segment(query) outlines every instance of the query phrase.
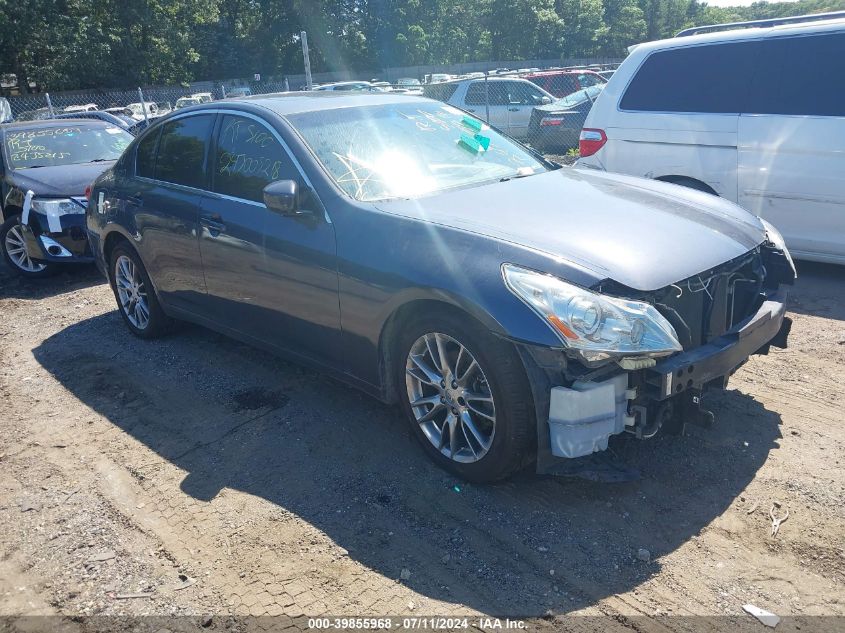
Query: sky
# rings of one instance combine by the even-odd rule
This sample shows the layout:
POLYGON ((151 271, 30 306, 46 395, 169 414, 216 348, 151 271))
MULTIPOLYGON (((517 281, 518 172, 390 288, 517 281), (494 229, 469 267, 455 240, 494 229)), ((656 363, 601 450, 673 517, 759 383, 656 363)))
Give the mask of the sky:
MULTIPOLYGON (((755 0, 703 0, 707 4, 713 6, 721 7, 734 6, 747 6, 752 4, 755 0)), ((782 2, 791 2, 796 0, 776 0, 782 2)))

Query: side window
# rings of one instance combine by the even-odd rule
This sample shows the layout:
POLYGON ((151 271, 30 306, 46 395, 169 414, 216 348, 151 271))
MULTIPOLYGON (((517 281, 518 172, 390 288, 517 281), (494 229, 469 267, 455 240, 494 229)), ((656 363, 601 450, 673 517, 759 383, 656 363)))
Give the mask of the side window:
POLYGON ((539 90, 529 83, 517 82, 507 82, 508 86, 509 98, 508 103, 514 105, 540 105, 542 102, 542 96, 544 96, 539 90))
POLYGON ((741 113, 749 90, 760 42, 747 42, 693 46, 661 51, 651 54, 639 69, 629 85, 619 105, 623 110, 707 113, 741 113))
POLYGON ((508 98, 508 92, 504 81, 488 81, 485 89, 485 81, 475 81, 468 88, 465 100, 465 104, 478 106, 486 104, 487 95, 489 94, 489 103, 491 106, 496 105, 506 105, 509 103, 508 98))
POLYGON ((158 128, 151 133, 146 135, 139 141, 136 151, 136 175, 148 178, 154 178, 155 173, 156 151, 161 128, 158 128))
POLYGON ((578 88, 572 75, 560 75, 553 77, 550 92, 556 95, 566 96, 576 91, 578 88))
POLYGON ((196 115, 182 118, 163 124, 158 149, 154 176, 158 180, 203 189, 206 185, 206 152, 215 115, 196 115))
POLYGON ((746 112, 761 114, 804 115, 815 116, 845 116, 845 85, 842 80, 845 75, 845 32, 819 35, 784 38, 772 38, 762 43, 762 52, 746 112))
POLYGON ((263 189, 270 182, 287 179, 298 179, 299 174, 283 147, 269 128, 253 119, 235 115, 225 115, 222 120, 215 152, 215 169, 213 190, 218 193, 257 202, 263 202, 263 189))

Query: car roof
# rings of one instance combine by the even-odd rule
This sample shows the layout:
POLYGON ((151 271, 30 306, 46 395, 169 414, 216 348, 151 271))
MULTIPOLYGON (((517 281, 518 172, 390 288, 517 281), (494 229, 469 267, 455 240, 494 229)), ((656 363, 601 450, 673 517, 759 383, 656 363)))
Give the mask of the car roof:
POLYGON ((569 74, 582 74, 586 73, 593 74, 599 74, 595 69, 551 69, 543 71, 534 72, 524 75, 526 77, 534 77, 553 76, 569 74))
POLYGON ((8 123, 0 124, 0 131, 13 131, 21 129, 48 128, 68 127, 68 120, 74 121, 74 127, 89 127, 94 128, 115 127, 114 123, 96 119, 66 117, 61 119, 48 119, 25 121, 19 121, 8 123))
MULTIPOLYGON (((408 103, 409 98, 420 99, 420 97, 410 97, 406 95, 383 92, 366 93, 339 91, 301 91, 249 96, 227 99, 226 108, 235 103, 259 105, 282 116, 295 113, 371 105, 387 105, 395 103, 408 103)), ((183 110, 195 112, 207 109, 214 109, 220 107, 219 103, 213 102, 183 110)))
POLYGON ((840 32, 845 30, 845 18, 808 22, 799 22, 769 27, 757 27, 741 28, 658 40, 636 45, 631 52, 640 55, 646 54, 654 50, 692 46, 711 43, 760 39, 774 37, 785 37, 803 34, 827 32, 840 32))
MULTIPOLYGON (((515 81, 530 83, 530 81, 519 76, 513 75, 489 75, 487 81, 492 82, 515 81)), ((482 77, 472 77, 468 78, 456 79, 444 82, 438 82, 444 84, 456 84, 474 82, 482 82, 486 80, 482 77)))

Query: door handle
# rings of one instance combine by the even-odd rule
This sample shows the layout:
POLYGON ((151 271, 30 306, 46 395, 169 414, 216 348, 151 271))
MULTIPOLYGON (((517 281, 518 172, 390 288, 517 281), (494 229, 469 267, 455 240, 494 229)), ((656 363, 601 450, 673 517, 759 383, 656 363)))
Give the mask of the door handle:
POLYGON ((508 108, 508 111, 513 112, 518 112, 519 110, 520 109, 515 107, 512 107, 508 108))
POLYGON ((215 213, 213 214, 205 214, 200 217, 200 223, 208 229, 211 235, 216 237, 219 233, 225 230, 226 226, 222 221, 221 215, 215 213))

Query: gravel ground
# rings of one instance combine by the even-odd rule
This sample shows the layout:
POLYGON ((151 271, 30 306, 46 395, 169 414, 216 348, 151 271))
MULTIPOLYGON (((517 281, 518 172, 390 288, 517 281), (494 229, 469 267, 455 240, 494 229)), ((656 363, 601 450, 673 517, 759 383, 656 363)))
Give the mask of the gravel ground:
MULTIPOLYGON (((623 438, 612 445, 619 457, 644 473, 637 483, 607 484, 524 475, 498 486, 470 486, 438 470, 422 455, 397 411, 327 378, 201 328, 187 325, 166 339, 147 343, 131 337, 119 318, 110 291, 93 269, 76 269, 37 283, 22 281, 0 268, 0 616, 53 615, 49 629, 89 630, 109 621, 79 616, 187 616, 179 621, 206 630, 238 629, 241 615, 520 615, 535 629, 694 630, 703 622, 686 616, 729 616, 732 628, 763 630, 742 608, 748 602, 786 617, 777 630, 834 630, 844 621, 813 616, 845 615, 845 429, 845 275, 840 267, 805 265, 789 303, 794 326, 790 349, 754 358, 733 377, 729 390, 708 400, 717 417, 713 430, 640 442, 623 438), (791 513, 775 539, 770 535, 769 508, 776 502, 791 513)), ((4 618, 0 630, 32 630, 32 620, 4 618)), ((159 629, 150 618, 135 621, 139 628, 159 629)))

